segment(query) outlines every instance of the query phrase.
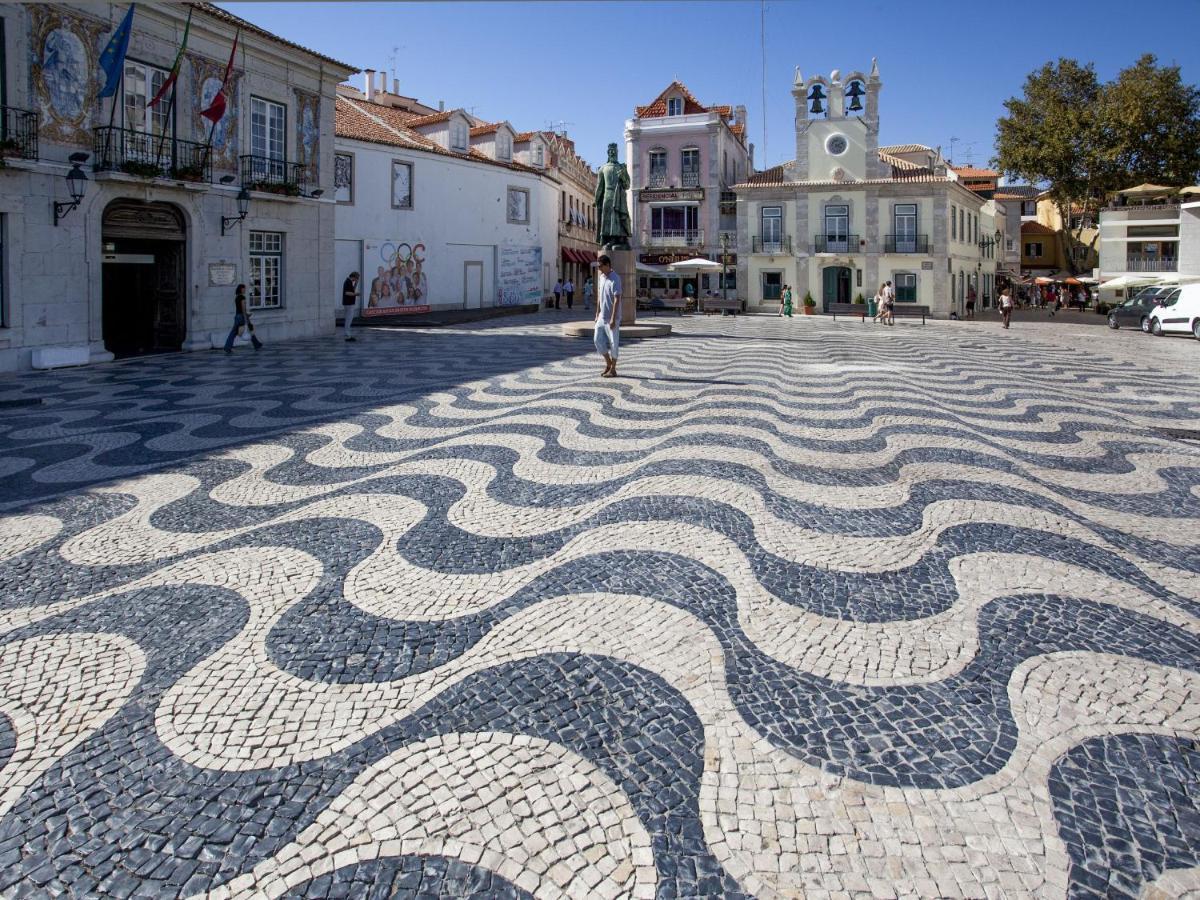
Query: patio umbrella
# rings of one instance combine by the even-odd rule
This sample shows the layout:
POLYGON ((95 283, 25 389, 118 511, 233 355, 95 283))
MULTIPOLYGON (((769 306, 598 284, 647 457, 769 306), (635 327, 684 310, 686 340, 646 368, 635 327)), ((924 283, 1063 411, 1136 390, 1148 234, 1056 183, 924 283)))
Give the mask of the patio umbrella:
POLYGON ((1150 183, 1145 183, 1126 189, 1117 192, 1118 194, 1129 197, 1169 195, 1177 193, 1177 189, 1173 187, 1158 185, 1150 183))
POLYGON ((667 268, 674 272, 682 272, 701 273, 721 271, 723 267, 721 263, 703 258, 698 257, 670 264, 667 268))

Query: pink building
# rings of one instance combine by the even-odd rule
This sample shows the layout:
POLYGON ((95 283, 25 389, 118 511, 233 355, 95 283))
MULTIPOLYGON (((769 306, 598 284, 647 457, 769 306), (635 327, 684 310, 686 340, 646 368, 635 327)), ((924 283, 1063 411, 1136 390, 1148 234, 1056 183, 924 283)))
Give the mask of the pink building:
MULTIPOLYGON (((731 187, 753 172, 753 145, 747 145, 745 107, 702 106, 681 82, 672 82, 649 105, 636 107, 635 114, 625 125, 626 157, 632 185, 630 209, 634 248, 643 271, 638 284, 644 291, 659 280, 656 290, 686 290, 687 282, 655 273, 653 267, 696 256, 722 260, 722 234, 726 235, 731 290, 736 269, 736 198, 731 187)), ((706 276, 690 280, 695 295, 720 290, 720 276, 706 276)))

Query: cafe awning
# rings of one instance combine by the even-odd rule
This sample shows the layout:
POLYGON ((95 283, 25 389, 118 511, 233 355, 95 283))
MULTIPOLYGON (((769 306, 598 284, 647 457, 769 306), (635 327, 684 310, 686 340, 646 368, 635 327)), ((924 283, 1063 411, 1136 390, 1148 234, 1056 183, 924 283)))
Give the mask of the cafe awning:
POLYGON ((1129 197, 1140 196, 1159 196, 1172 195, 1177 193, 1177 189, 1173 187, 1153 184, 1151 183, 1145 183, 1116 192, 1121 195, 1129 197))

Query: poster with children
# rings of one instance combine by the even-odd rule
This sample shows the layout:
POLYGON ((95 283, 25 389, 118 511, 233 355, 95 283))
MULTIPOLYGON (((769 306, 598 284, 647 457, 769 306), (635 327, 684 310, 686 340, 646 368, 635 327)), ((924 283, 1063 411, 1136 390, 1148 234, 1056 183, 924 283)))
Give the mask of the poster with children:
POLYGON ((427 278, 425 273, 426 249, 423 243, 410 243, 392 240, 366 240, 364 244, 364 303, 362 314, 367 317, 428 312, 431 308, 427 278))

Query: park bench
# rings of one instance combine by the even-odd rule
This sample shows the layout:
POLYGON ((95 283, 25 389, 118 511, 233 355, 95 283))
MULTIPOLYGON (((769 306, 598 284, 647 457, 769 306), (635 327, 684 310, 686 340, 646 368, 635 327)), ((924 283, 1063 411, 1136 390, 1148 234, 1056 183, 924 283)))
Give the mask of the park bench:
POLYGON ((688 306, 689 301, 685 298, 653 298, 647 305, 649 309, 654 311, 656 316, 660 310, 675 310, 681 316, 688 306))
POLYGON ((741 310, 741 301, 734 298, 704 298, 701 302, 703 311, 705 315, 720 311, 728 311, 735 314, 741 310))
POLYGON ((847 303, 839 303, 835 302, 828 305, 828 312, 836 319, 837 315, 841 315, 860 316, 863 322, 867 314, 867 307, 865 304, 847 303))
MULTIPOLYGON (((923 305, 917 305, 905 303, 895 303, 893 307, 893 315, 897 318, 920 318, 925 325, 925 318, 930 315, 930 307, 923 305)), ((859 316, 864 323, 869 310, 865 304, 849 303, 830 303, 827 311, 836 319, 837 315, 844 315, 859 316)))

